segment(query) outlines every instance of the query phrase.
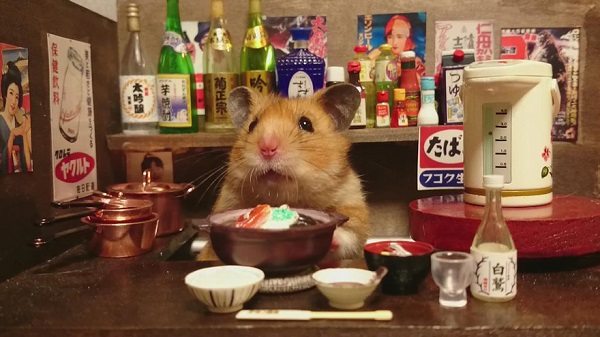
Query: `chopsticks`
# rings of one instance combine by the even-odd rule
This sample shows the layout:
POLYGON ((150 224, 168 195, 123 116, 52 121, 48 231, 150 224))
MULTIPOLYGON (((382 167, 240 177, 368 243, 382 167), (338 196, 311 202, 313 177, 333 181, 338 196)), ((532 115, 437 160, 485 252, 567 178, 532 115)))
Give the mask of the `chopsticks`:
POLYGON ((349 320, 391 320, 393 317, 393 313, 389 310, 363 311, 316 311, 302 310, 280 309, 267 309, 263 310, 241 310, 236 314, 236 318, 242 320, 301 320, 324 319, 349 320))

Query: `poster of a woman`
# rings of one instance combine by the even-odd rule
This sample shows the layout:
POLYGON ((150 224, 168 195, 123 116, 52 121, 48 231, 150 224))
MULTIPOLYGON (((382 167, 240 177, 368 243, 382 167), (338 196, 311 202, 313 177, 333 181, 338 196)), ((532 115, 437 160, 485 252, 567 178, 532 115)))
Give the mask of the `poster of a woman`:
POLYGON ((10 45, 0 44, 2 71, 0 82, 1 95, 0 108, 0 175, 23 172, 33 172, 30 107, 29 94, 28 67, 28 50, 10 45))

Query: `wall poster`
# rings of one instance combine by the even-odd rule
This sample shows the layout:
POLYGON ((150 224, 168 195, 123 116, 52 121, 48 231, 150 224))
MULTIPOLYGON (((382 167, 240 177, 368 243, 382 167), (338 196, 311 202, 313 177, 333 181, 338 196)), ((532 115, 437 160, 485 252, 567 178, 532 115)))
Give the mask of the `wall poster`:
POLYGON ((0 176, 9 174, 33 171, 32 146, 29 82, 28 75, 28 49, 0 42, 0 62, 2 69, 0 77, 1 85, 0 108, 0 176))
POLYGON ((78 198, 91 194, 97 187, 96 149, 92 84, 91 51, 90 44, 65 38, 51 34, 47 34, 48 45, 51 135, 52 143, 53 199, 57 201, 78 198))

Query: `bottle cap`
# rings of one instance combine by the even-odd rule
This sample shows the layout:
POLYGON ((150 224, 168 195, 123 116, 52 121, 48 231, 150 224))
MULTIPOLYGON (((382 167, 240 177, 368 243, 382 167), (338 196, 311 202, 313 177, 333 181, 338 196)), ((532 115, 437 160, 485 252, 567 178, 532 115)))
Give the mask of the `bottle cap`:
POLYGON ((421 90, 435 90, 435 84, 434 77, 430 76, 423 76, 421 79, 421 90))
POLYGON ((290 29, 290 32, 292 36, 292 40, 294 41, 305 40, 309 40, 310 37, 312 32, 312 28, 308 27, 296 27, 290 29))
POLYGON ((398 101, 399 100, 405 100, 406 98, 406 90, 403 88, 395 88, 394 91, 394 100, 398 101))
POLYGON ((379 49, 382 51, 391 51, 392 47, 391 45, 386 43, 387 44, 383 44, 379 46, 379 49))
POLYGON ((347 64, 347 69, 349 73, 359 73, 361 70, 361 65, 359 61, 349 61, 347 64))
POLYGON ((415 52, 413 51, 403 51, 401 54, 401 59, 408 58, 415 58, 416 56, 415 52))
POLYGON ((483 178, 483 184, 484 188, 503 188, 504 186, 504 176, 502 175, 484 175, 483 178))
POLYGON ((343 67, 339 66, 331 66, 327 68, 326 75, 326 82, 344 82, 345 80, 345 71, 343 67))
POLYGON ((389 95, 387 91, 378 91, 377 94, 377 102, 380 103, 384 102, 388 102, 389 98, 389 95))
POLYGON ((453 54, 452 60, 456 63, 461 63, 464 59, 465 55, 464 51, 460 49, 456 49, 453 54))
POLYGON ((354 52, 357 53, 366 53, 368 50, 367 46, 363 45, 358 45, 354 47, 354 52))

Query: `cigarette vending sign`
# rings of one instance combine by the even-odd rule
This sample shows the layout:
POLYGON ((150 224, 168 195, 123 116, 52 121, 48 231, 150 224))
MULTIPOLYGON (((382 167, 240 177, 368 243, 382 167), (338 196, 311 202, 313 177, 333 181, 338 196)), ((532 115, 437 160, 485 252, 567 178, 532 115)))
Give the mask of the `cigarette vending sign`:
POLYGON ((97 180, 95 134, 92 83, 91 52, 90 44, 65 38, 47 33, 49 65, 50 109, 52 152, 53 197, 54 201, 76 198, 91 194, 96 188, 97 180))
POLYGON ((452 189, 463 189, 463 125, 447 125, 445 126, 423 126, 419 127, 419 143, 417 177, 417 186, 418 190, 452 189))

